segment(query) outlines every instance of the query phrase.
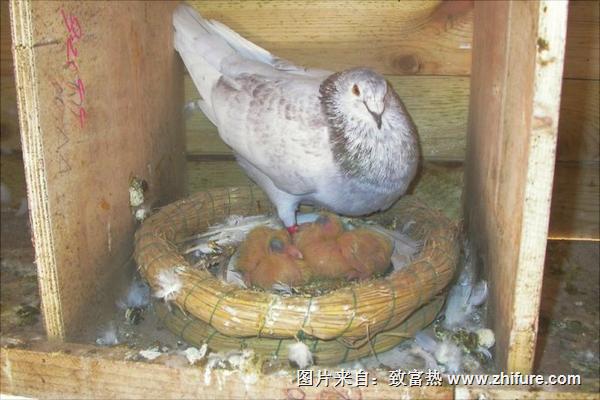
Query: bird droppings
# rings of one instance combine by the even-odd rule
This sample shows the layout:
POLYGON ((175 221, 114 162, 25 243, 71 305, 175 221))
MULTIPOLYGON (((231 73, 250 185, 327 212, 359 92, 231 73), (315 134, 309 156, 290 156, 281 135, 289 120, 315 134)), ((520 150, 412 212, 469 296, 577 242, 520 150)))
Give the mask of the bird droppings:
POLYGON ((548 51, 549 49, 549 44, 547 40, 541 37, 538 37, 537 42, 538 53, 539 52, 548 51))
POLYGON ((144 202, 145 198, 144 193, 147 188, 147 182, 141 178, 137 177, 133 177, 130 181, 129 188, 129 192, 130 206, 135 208, 141 206, 144 202))

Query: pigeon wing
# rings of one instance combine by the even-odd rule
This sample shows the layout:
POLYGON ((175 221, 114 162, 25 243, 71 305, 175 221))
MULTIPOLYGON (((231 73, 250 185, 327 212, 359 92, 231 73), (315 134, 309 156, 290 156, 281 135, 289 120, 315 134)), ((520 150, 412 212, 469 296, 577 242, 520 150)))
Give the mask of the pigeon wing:
POLYGON ((318 92, 320 80, 312 78, 270 79, 255 75, 246 75, 235 79, 232 85, 223 79, 216 87, 213 96, 220 136, 234 151, 270 178, 278 188, 292 194, 305 194, 315 191, 319 186, 322 177, 331 172, 334 164, 329 142, 329 135, 326 120, 322 112, 318 92))

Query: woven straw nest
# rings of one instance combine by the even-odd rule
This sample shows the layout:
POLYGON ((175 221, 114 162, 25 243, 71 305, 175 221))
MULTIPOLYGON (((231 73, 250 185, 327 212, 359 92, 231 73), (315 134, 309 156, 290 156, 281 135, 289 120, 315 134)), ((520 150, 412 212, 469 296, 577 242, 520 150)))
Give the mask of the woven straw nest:
POLYGON ((175 271, 183 285, 170 300, 178 306, 171 312, 159 307, 158 313, 168 327, 189 342, 198 344, 207 342, 217 350, 238 348, 242 345, 251 345, 256 352, 283 354, 286 342, 301 337, 315 350, 318 362, 334 362, 353 359, 374 351, 380 352, 390 348, 430 323, 442 306, 443 300, 442 294, 452 279, 458 259, 457 227, 441 214, 406 196, 391 209, 372 218, 383 222, 395 219, 397 223, 410 226, 408 233, 412 237, 423 242, 422 250, 410 265, 383 278, 352 284, 324 295, 314 297, 284 296, 272 293, 239 288, 222 281, 205 270, 193 268, 178 251, 175 243, 222 221, 229 215, 253 215, 274 211, 267 198, 257 187, 241 187, 216 189, 198 193, 188 198, 168 205, 146 220, 136 234, 135 258, 141 273, 155 291, 158 287, 158 276, 161 272, 175 271))

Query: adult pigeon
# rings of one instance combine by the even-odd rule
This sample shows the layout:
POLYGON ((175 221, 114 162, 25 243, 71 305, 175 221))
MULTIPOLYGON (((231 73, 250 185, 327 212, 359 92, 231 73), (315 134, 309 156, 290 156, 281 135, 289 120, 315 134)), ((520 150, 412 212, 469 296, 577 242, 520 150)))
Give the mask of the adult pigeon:
POLYGON ((380 75, 366 68, 355 68, 333 73, 329 71, 298 67, 252 43, 218 21, 204 19, 190 6, 183 4, 176 8, 173 17, 175 32, 174 43, 202 98, 196 104, 217 127, 221 138, 232 148, 238 162, 246 172, 266 193, 277 209, 278 215, 290 232, 296 231, 296 211, 300 203, 315 204, 337 213, 352 216, 364 215, 390 207, 407 189, 417 170, 419 155, 416 127, 399 97, 390 84, 380 75))

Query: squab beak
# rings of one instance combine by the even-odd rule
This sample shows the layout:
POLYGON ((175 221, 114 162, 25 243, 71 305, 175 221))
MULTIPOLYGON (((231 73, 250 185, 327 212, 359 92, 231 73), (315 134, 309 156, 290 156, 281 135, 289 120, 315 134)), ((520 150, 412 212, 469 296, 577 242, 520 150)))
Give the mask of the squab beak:
POLYGON ((288 245, 287 245, 284 251, 285 251, 285 253, 289 255, 293 258, 298 259, 303 259, 303 256, 299 249, 294 245, 290 245, 292 244, 288 245))

